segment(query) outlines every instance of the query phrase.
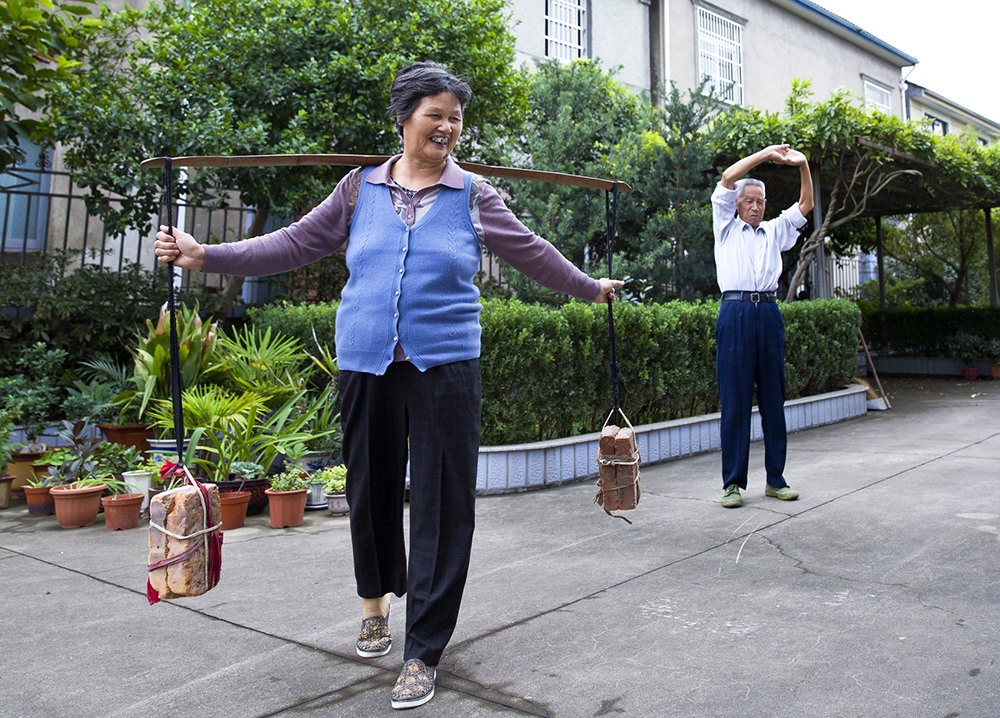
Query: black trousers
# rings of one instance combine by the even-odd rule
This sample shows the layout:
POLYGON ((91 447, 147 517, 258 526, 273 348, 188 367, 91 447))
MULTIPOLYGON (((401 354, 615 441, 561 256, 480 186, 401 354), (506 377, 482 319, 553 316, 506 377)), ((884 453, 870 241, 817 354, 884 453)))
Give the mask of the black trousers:
POLYGON ((436 666, 455 628, 468 571, 473 533, 482 392, 478 358, 434 367, 422 373, 409 362, 394 362, 383 376, 341 370, 339 380, 342 401, 343 451, 347 471, 347 488, 357 588, 361 598, 378 598, 389 592, 408 596, 404 660, 419 658, 430 666, 436 666), (408 454, 410 463, 410 552, 408 568, 403 523, 405 479, 408 454))

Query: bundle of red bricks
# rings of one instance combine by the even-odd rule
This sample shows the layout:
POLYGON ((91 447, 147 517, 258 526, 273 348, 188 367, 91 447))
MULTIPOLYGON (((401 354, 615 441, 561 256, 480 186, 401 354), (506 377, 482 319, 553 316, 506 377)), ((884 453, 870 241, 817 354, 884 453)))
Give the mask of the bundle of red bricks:
POLYGON ((200 533, 207 527, 213 526, 221 521, 221 507, 217 485, 207 484, 210 502, 210 514, 206 523, 199 488, 188 486, 155 495, 150 502, 149 556, 147 563, 151 566, 191 550, 191 554, 182 560, 149 571, 149 584, 161 599, 201 595, 212 587, 208 581, 208 565, 209 557, 206 547, 205 535, 200 533), (188 539, 178 539, 161 532, 153 523, 178 536, 198 535, 188 539))
POLYGON ((602 504, 605 511, 634 509, 638 503, 641 493, 639 486, 639 458, 633 429, 609 425, 602 430, 599 441, 598 465, 599 469, 599 491, 595 501, 602 504))

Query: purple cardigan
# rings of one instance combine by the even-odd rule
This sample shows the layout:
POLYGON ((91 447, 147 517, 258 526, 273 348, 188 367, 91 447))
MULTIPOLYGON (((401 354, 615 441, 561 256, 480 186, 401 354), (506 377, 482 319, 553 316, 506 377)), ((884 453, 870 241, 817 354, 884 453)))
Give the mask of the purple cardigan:
MULTIPOLYGON (((360 180, 360 172, 356 170, 345 176, 330 195, 320 204, 292 225, 258 237, 237 242, 205 246, 204 272, 256 277, 287 272, 314 262, 335 251, 347 242, 360 180)), ((595 299, 600 291, 600 282, 586 275, 568 260, 550 243, 532 232, 516 218, 490 183, 477 175, 473 181, 480 192, 478 206, 480 241, 495 255, 531 279, 552 290, 588 301, 595 299)), ((390 184, 398 205, 414 202, 437 192, 430 188, 419 191, 412 199, 396 188, 390 177, 391 166, 398 159, 399 154, 373 170, 367 180, 370 184, 390 184)), ((449 157, 439 185, 462 188, 462 169, 449 157)), ((416 221, 417 211, 400 216, 410 226, 416 221)))

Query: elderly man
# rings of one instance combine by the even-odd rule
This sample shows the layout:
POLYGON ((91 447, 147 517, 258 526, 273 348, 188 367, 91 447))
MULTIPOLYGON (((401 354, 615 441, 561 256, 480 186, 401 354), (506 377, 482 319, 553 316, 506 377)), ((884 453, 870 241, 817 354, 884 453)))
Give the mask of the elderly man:
POLYGON ((723 489, 722 507, 739 508, 743 502, 740 490, 747 489, 752 405, 755 385, 764 438, 766 481, 765 495, 783 500, 795 500, 800 495, 788 486, 783 475, 786 455, 786 430, 784 414, 784 329, 782 315, 776 303, 776 291, 782 268, 781 252, 792 248, 813 204, 813 186, 806 156, 786 145, 773 145, 736 162, 725 171, 712 196, 717 274, 722 300, 716 326, 717 354, 717 377, 722 410, 721 429, 723 489), (801 187, 799 200, 775 218, 764 222, 765 186, 760 180, 739 178, 766 161, 799 167, 801 187))

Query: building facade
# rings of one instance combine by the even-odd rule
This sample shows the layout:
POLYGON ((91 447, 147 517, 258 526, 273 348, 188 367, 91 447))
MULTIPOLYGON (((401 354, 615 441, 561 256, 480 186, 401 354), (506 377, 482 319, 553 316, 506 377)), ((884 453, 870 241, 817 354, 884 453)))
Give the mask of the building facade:
POLYGON ((916 121, 925 120, 934 132, 942 136, 971 132, 982 145, 990 144, 1000 138, 1000 122, 994 121, 966 108, 927 88, 913 83, 906 83, 904 112, 906 119, 916 121))
POLYGON ((617 68, 616 79, 633 89, 658 99, 661 86, 673 81, 682 91, 696 87, 703 78, 717 86, 727 102, 774 111, 780 110, 795 78, 811 80, 816 99, 823 99, 837 88, 846 87, 874 107, 898 116, 903 116, 902 68, 916 64, 917 60, 809 0, 529 0, 510 0, 518 61, 529 63, 550 57, 565 61, 581 57, 599 59, 605 69, 617 68))

